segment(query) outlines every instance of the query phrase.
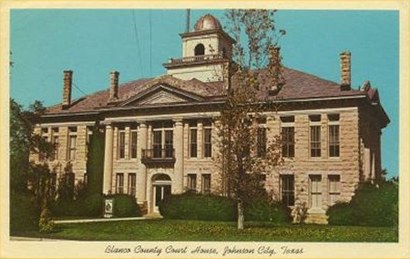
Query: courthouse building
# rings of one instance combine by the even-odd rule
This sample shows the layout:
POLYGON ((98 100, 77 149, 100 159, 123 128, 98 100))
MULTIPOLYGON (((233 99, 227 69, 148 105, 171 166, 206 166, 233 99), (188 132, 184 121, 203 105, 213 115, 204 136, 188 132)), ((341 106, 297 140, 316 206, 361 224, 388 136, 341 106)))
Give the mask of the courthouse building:
MULTIPOLYGON (((167 195, 192 190, 202 193, 214 193, 220 190, 221 181, 214 157, 218 151, 217 142, 218 138, 215 125, 221 106, 226 98, 228 82, 225 66, 231 58, 234 41, 223 29, 219 21, 211 15, 205 15, 197 21, 193 30, 180 34, 182 41, 182 58, 173 58, 163 64, 167 71, 165 75, 150 79, 142 79, 120 84, 119 73, 115 71, 110 74, 110 87, 75 100, 71 98, 73 71, 64 71, 62 104, 50 107, 35 128, 35 133, 40 134, 56 145, 57 149, 49 161, 57 178, 61 176, 67 163, 71 163, 75 182, 86 179, 87 144, 94 125, 98 124, 104 130, 105 138, 103 186, 104 193, 126 193, 136 197, 138 203, 147 209, 148 213, 157 212, 159 201, 167 195)), ((281 135, 283 140, 282 147, 283 165, 266 174, 264 180, 267 191, 276 199, 291 207, 297 202, 305 203, 309 207, 309 222, 323 222, 326 209, 337 201, 349 201, 360 182, 381 179, 381 148, 380 141, 383 128, 390 122, 381 105, 377 89, 371 87, 370 82, 365 82, 360 89, 351 89, 351 57, 349 52, 342 52, 340 56, 341 82, 337 83, 286 67, 283 68, 284 85, 274 89, 265 81, 259 89, 261 98, 278 103, 278 110, 264 112, 265 119, 261 122, 257 137, 261 149, 273 136, 281 135)), ((31 159, 39 161, 39 156, 31 155, 31 159)), ((262 76, 268 72, 260 71, 262 76)))

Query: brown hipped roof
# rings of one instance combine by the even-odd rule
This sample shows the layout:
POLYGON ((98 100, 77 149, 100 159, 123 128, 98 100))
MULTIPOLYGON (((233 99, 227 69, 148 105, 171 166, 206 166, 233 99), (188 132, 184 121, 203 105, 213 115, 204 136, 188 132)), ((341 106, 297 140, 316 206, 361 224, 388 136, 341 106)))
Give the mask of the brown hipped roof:
MULTIPOLYGON (((168 75, 164 75, 153 79, 142 79, 129 82, 120 85, 118 89, 118 102, 114 105, 108 103, 109 93, 109 89, 97 92, 72 101, 72 105, 67 109, 63 110, 61 104, 56 105, 48 108, 47 113, 72 113, 92 111, 114 106, 118 106, 137 95, 142 93, 152 87, 159 84, 165 84, 176 89, 204 97, 205 100, 210 101, 214 100, 224 95, 224 86, 223 82, 215 82, 207 83, 194 79, 185 81, 168 75)), ((315 98, 334 97, 361 95, 365 95, 366 92, 358 90, 348 90, 342 91, 340 85, 334 82, 320 78, 316 76, 285 67, 283 73, 285 83, 279 92, 275 97, 284 100, 291 100, 315 98)), ((270 88, 268 80, 263 80, 264 84, 261 88, 260 97, 264 99, 269 99, 268 91, 270 88)), ((265 70, 260 72, 261 79, 267 78, 267 71, 265 70)))

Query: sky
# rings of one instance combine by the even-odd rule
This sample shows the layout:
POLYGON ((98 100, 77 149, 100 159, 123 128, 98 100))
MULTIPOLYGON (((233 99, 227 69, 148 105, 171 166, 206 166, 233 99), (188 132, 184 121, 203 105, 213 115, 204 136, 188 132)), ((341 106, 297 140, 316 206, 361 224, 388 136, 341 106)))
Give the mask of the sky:
MULTIPOLYGON (((177 58, 182 56, 182 46, 179 34, 186 30, 186 10, 137 10, 125 9, 121 10, 73 9, 16 9, 11 11, 10 38, 13 65, 10 75, 10 96, 22 105, 27 106, 37 100, 43 101, 45 107, 62 102, 63 70, 73 70, 73 98, 92 93, 109 87, 109 72, 115 70, 120 71, 120 84, 137 79, 154 77, 166 73, 162 64, 172 57, 177 58)), ((352 54, 352 88, 358 88, 365 80, 370 80, 373 87, 378 88, 382 104, 392 122, 382 132, 382 166, 388 170, 388 178, 398 174, 399 76, 399 15, 398 11, 294 10, 279 10, 276 14, 276 28, 286 30, 287 34, 280 41, 283 64, 288 67, 303 71, 336 82, 340 82, 339 53, 348 49, 352 54)), ((191 14, 191 29, 198 18, 207 13, 212 14, 224 23, 223 10, 206 10, 192 9, 191 14)))

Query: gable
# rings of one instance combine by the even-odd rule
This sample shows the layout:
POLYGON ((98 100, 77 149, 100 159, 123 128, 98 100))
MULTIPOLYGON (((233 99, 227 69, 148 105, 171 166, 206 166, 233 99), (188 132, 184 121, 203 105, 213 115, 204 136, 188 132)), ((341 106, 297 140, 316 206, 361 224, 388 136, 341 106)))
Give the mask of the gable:
POLYGON ((187 102, 187 100, 185 99, 170 93, 166 91, 160 91, 147 97, 142 99, 137 103, 140 105, 155 104, 174 103, 187 102))
POLYGON ((204 99, 203 97, 193 93, 186 91, 182 90, 178 88, 163 84, 159 84, 149 87, 148 89, 130 98, 120 106, 131 106, 150 105, 161 104, 174 103, 195 102, 200 101, 204 99))

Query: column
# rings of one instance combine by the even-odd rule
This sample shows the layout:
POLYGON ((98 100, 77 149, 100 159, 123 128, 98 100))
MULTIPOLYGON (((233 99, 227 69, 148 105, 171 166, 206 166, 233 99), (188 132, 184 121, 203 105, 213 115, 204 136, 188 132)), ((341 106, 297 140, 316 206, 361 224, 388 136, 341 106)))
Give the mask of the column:
POLYGON ((138 202, 143 202, 147 200, 146 195, 147 184, 146 173, 147 175, 146 169, 146 165, 141 162, 142 154, 142 150, 147 148, 147 126, 145 122, 140 122, 138 127, 138 131, 137 152, 138 170, 136 182, 137 182, 137 187, 136 191, 137 199, 138 202))
POLYGON ((181 120, 175 120, 174 133, 174 140, 175 156, 176 162, 175 160, 174 171, 174 179, 172 188, 174 193, 182 193, 183 191, 183 124, 181 120))
MULTIPOLYGON (((124 155, 125 160, 129 160, 130 158, 130 153, 129 155, 130 147, 130 135, 131 133, 130 128, 131 127, 127 126, 125 128, 125 157, 124 155)), ((125 186, 125 183, 124 184, 125 186)))
POLYGON ((203 157, 203 148, 204 144, 203 143, 204 139, 203 132, 203 122, 200 120, 198 120, 197 127, 197 155, 198 159, 202 159, 203 157))
POLYGON ((103 192, 107 195, 110 191, 111 193, 112 185, 112 180, 113 158, 113 130, 111 125, 106 125, 105 136, 105 140, 104 171, 103 192))

